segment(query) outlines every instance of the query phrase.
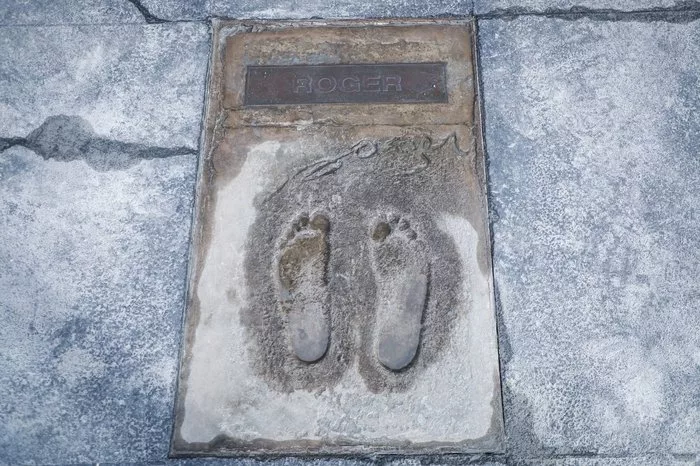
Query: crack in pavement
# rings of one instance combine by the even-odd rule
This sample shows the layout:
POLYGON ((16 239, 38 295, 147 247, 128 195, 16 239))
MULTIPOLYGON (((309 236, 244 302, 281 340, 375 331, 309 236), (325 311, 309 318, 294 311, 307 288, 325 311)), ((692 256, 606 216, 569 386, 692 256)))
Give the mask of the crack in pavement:
POLYGON ((142 4, 140 0, 126 0, 134 5, 145 19, 146 22, 150 24, 157 24, 169 22, 169 21, 158 17, 154 15, 149 11, 147 7, 142 4))
POLYGON ((572 21, 583 19, 588 19, 596 21, 627 22, 664 22, 685 24, 700 19, 700 1, 692 0, 682 0, 670 7, 651 7, 647 9, 629 11, 614 9, 598 9, 581 6, 573 6, 569 8, 547 8, 543 10, 534 10, 524 7, 515 7, 496 9, 487 13, 474 15, 479 19, 492 19, 513 20, 521 16, 538 16, 550 18, 555 18, 572 21))
POLYGON ((50 159, 67 162, 77 160, 84 160, 89 166, 98 171, 122 170, 137 164, 142 160, 153 159, 159 159, 182 155, 193 155, 197 153, 196 149, 185 147, 168 148, 118 141, 97 136, 89 123, 83 118, 76 116, 57 115, 49 117, 40 126, 25 137, 0 138, 0 153, 14 146, 21 146, 31 150, 46 160, 50 159))

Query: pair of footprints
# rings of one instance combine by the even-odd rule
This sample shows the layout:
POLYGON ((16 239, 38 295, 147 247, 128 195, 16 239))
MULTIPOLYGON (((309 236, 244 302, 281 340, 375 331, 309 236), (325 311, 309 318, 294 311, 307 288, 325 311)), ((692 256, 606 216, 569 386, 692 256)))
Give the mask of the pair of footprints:
MULTIPOLYGON (((407 220, 393 216, 376 221, 368 235, 371 239, 372 257, 375 282, 377 286, 376 322, 374 334, 374 351, 379 362, 388 369, 395 371, 404 370, 414 359, 419 348, 423 314, 428 294, 430 270, 423 241, 417 240, 417 235, 407 220)), ((316 213, 310 217, 303 214, 294 224, 283 241, 278 267, 280 301, 287 316, 287 330, 293 351, 297 358, 308 363, 314 363, 322 359, 328 350, 331 332, 330 301, 327 289, 327 271, 330 252, 329 247, 330 220, 325 214, 316 213)))

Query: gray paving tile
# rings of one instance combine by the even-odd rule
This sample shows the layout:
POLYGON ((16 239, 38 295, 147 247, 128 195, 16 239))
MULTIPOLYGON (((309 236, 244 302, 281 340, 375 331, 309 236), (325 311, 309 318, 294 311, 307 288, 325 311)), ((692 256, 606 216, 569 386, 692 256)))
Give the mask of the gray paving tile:
POLYGON ((426 17, 448 15, 468 15, 471 7, 471 0, 422 1, 418 0, 388 0, 377 2, 370 2, 362 0, 310 0, 302 2, 295 0, 279 0, 275 1, 261 0, 233 1, 223 0, 211 0, 211 6, 210 13, 215 16, 220 16, 232 18, 267 18, 274 19, 319 17, 324 18, 363 18, 386 17, 426 17))
POLYGON ((140 0, 140 4, 146 11, 146 17, 149 14, 156 18, 169 21, 178 20, 200 20, 208 17, 210 8, 211 0, 140 0))
POLYGON ((208 27, 196 23, 158 26, 11 28, 0 29, 0 176, 0 316, 0 460, 13 464, 61 464, 94 461, 137 461, 165 458, 168 446, 182 312, 191 211, 209 41, 208 27))
POLYGON ((561 12, 576 11, 583 12, 593 10, 602 13, 606 11, 645 11, 658 9, 675 10, 700 9, 700 4, 694 1, 672 0, 474 0, 474 14, 530 13, 561 12))
POLYGON ((127 0, 47 0, 37 1, 15 0, 4 0, 0 4, 0 25, 35 25, 68 24, 120 23, 131 22, 143 22, 144 18, 133 4, 127 0))
POLYGON ((643 456, 623 456, 617 457, 595 456, 588 456, 553 458, 517 459, 510 462, 511 466, 696 466, 695 458, 690 456, 684 457, 675 457, 672 455, 645 455, 643 456))
POLYGON ((543 458, 515 460, 511 462, 511 466, 696 466, 695 458, 691 457, 675 457, 671 455, 647 455, 645 456, 601 457, 570 457, 542 459, 543 458))
POLYGON ((480 21, 480 39, 494 242, 494 271, 501 309, 500 331, 508 447, 516 454, 591 452, 616 454, 655 451, 692 454, 700 450, 700 315, 698 311, 700 262, 700 162, 696 145, 700 137, 699 95, 700 22, 683 25, 555 20, 525 16, 513 21, 480 21))
POLYGON ((418 0, 388 0, 380 2, 369 2, 361 0, 311 0, 304 2, 296 0, 192 0, 44 0, 28 2, 21 0, 7 0, 0 7, 0 25, 94 24, 130 23, 168 21, 183 21, 200 20, 213 16, 237 19, 262 18, 266 19, 331 18, 417 17, 468 15, 471 11, 471 0, 422 1, 418 0))

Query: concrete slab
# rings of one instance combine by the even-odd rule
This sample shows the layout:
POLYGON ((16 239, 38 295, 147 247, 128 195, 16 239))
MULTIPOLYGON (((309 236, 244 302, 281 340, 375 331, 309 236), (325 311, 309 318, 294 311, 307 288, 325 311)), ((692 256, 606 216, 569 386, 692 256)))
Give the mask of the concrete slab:
POLYGON ((700 22, 686 24, 576 21, 523 17, 512 21, 480 20, 480 40, 493 229, 495 278, 500 299, 500 330, 507 433, 514 456, 535 456, 578 453, 619 455, 648 452, 691 454, 700 451, 700 320, 698 311, 700 264, 700 161, 696 147, 700 132, 698 81, 700 77, 700 22))
POLYGON ((0 25, 14 25, 105 24, 203 20, 210 17, 276 19, 351 18, 405 17, 421 18, 441 16, 465 16, 471 13, 471 0, 451 0, 436 2, 428 2, 416 0, 388 0, 380 2, 369 2, 358 0, 313 0, 302 2, 295 0, 249 0, 241 1, 219 0, 43 0, 39 1, 5 0, 0 7, 0 25))
POLYGON ((543 459, 537 459, 516 461, 511 464, 514 466, 698 466, 694 457, 677 458, 671 455, 649 455, 647 456, 600 457, 578 457, 543 459))
POLYGON ((309 0, 302 2, 295 0, 279 0, 275 1, 261 0, 250 0, 238 2, 233 2, 226 0, 211 0, 210 15, 215 16, 233 18, 292 19, 327 18, 367 18, 390 17, 399 18, 403 17, 422 18, 441 16, 468 15, 471 11, 471 0, 448 0, 436 2, 432 1, 410 0, 386 0, 379 2, 369 2, 361 0, 309 0))
MULTIPOLYGON (((212 0, 140 0, 139 3, 146 14, 159 19, 169 21, 198 20, 206 19, 210 14, 211 4, 212 0)), ((238 2, 228 2, 232 4, 238 2)))
POLYGON ((526 459, 516 459, 509 463, 513 466, 696 466, 697 464, 694 457, 679 458, 671 455, 646 455, 644 456, 600 457, 580 457, 548 458, 526 459))
POLYGON ((472 58, 472 24, 463 22, 427 21, 418 23, 235 23, 217 24, 207 128, 207 155, 202 163, 185 348, 178 398, 174 454, 209 454, 499 451, 502 426, 486 206, 472 58), (420 65, 375 65, 386 60, 420 65), (438 99, 444 90, 448 101, 438 99), (370 67, 347 65, 373 63, 370 67))
MULTIPOLYGON (((535 14, 550 13, 554 14, 569 13, 590 13, 601 18, 605 18, 606 14, 619 12, 682 11, 693 10, 700 11, 700 3, 693 1, 665 0, 523 0, 474 0, 473 10, 475 15, 528 14, 535 14)), ((610 18, 615 16, 606 16, 610 18)))
POLYGON ((174 24, 157 26, 0 28, 0 232, 0 343, 0 464, 62 464, 104 461, 145 461, 165 458, 170 432, 189 233, 209 39, 207 26, 192 24, 174 24))
POLYGON ((72 24, 76 25, 87 24, 100 24, 136 22, 143 22, 144 18, 135 5, 125 0, 59 0, 37 1, 15 0, 4 0, 0 5, 0 25, 49 25, 72 24))

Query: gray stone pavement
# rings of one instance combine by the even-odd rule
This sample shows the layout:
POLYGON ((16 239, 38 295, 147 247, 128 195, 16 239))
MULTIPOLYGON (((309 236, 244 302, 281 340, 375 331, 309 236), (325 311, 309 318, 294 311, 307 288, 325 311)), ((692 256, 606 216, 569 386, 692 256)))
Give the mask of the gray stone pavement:
POLYGON ((208 26, 196 23, 153 26, 0 28, 0 129, 0 219, 0 385, 0 462, 11 464, 164 459, 168 449, 182 313, 190 221, 209 41, 208 26))
POLYGON ((144 17, 134 5, 127 1, 113 0, 104 1, 100 0, 59 0, 38 2, 19 0, 3 0, 0 4, 0 25, 4 26, 11 25, 45 25, 68 24, 95 24, 126 23, 130 22, 137 23, 144 21, 144 17))
MULTIPOLYGON (((700 116, 700 24, 691 10, 669 15, 608 17, 586 13, 574 21, 542 16, 549 9, 593 8, 644 11, 658 7, 697 9, 697 2, 565 2, 561 0, 518 2, 475 0, 475 12, 492 15, 479 20, 480 59, 492 216, 495 281, 499 297, 500 348, 507 443, 505 456, 380 460, 316 460, 309 464, 498 464, 566 466, 693 465, 700 454, 700 235, 700 116), (530 15, 499 20, 492 13, 515 6, 526 8, 530 15)), ((145 25, 147 16, 129 1, 31 2, 0 0, 0 158, 0 437, 0 464, 254 464, 252 460, 167 460, 184 294, 196 162, 210 38, 206 16, 279 17, 308 16, 418 16, 469 13, 472 2, 378 3, 316 3, 142 2, 153 21, 162 18, 200 22, 145 25)), ((305 460, 289 458, 275 464, 300 464, 305 460)))
POLYGON ((471 15, 511 15, 526 14, 537 15, 588 14, 594 18, 609 19, 624 19, 620 12, 644 12, 639 17, 647 17, 649 12, 664 15, 670 18, 687 18, 690 11, 695 12, 693 16, 700 15, 700 2, 696 0, 449 0, 433 1, 403 0, 386 0, 371 2, 352 0, 280 0, 272 2, 268 0, 57 0, 50 1, 3 0, 0 4, 0 25, 106 24, 177 21, 197 21, 213 17, 282 19, 319 18, 444 17, 471 15))
POLYGON ((613 457, 571 457, 549 458, 523 459, 511 459, 508 464, 515 466, 633 466, 695 466, 696 462, 694 458, 688 457, 658 456, 647 455, 643 456, 613 457))
POLYGON ((669 13, 692 10, 700 11, 700 2, 677 0, 474 0, 473 7, 473 13, 477 15, 492 14, 546 14, 591 13, 595 16, 603 16, 607 13, 630 12, 665 12, 669 13))
POLYGON ((370 2, 351 0, 285 0, 272 2, 268 0, 229 1, 225 0, 59 0, 50 1, 3 0, 0 4, 0 25, 105 24, 139 22, 185 21, 200 20, 210 17, 292 19, 317 17, 328 18, 422 17, 447 16, 463 16, 472 12, 472 2, 468 0, 419 1, 389 0, 370 2))
POLYGON ((501 306, 500 347, 509 444, 512 451, 529 455, 668 451, 683 454, 700 452, 700 284, 700 159, 697 147, 700 131, 698 81, 700 74, 700 24, 637 23, 574 21, 530 17, 509 21, 480 21, 481 60, 491 195, 495 279, 501 306))

